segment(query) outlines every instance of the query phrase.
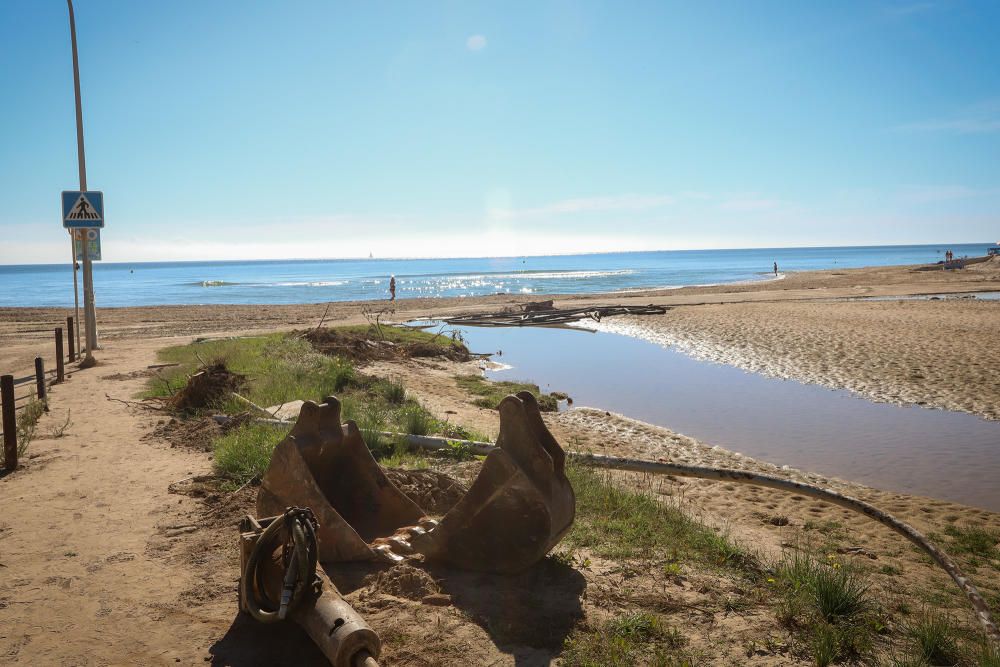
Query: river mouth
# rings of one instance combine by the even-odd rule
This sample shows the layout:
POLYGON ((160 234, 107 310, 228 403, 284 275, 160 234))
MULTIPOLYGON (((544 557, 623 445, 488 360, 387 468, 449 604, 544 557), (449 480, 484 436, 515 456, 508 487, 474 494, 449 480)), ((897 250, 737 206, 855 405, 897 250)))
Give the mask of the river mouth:
POLYGON ((483 371, 490 379, 533 381, 545 391, 561 391, 571 395, 574 404, 620 413, 761 460, 837 477, 879 488, 951 500, 1000 512, 1000 423, 965 413, 873 402, 842 390, 764 376, 729 366, 701 360, 647 341, 618 334, 570 328, 460 328, 471 351, 492 354, 499 367, 483 371))

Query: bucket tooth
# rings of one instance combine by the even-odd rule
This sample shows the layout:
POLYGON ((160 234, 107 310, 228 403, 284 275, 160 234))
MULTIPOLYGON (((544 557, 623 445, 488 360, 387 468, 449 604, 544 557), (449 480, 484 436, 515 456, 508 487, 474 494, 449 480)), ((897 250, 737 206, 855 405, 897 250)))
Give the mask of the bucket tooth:
POLYGON ((539 560, 560 540, 572 524, 575 512, 575 497, 564 470, 565 454, 543 422, 534 396, 526 391, 501 400, 499 408, 501 420, 498 448, 488 455, 478 476, 467 493, 440 521, 433 529, 412 538, 412 546, 428 558, 445 562, 464 569, 506 573, 523 570, 539 560))
POLYGON ((321 525, 317 536, 321 562, 378 559, 379 555, 368 544, 378 538, 391 536, 399 527, 417 524, 424 516, 424 512, 393 485, 367 448, 355 423, 351 421, 341 425, 341 402, 330 396, 321 405, 308 401, 303 404, 298 420, 286 438, 276 446, 268 469, 263 478, 257 500, 257 513, 261 516, 279 515, 289 506, 310 507, 321 525))

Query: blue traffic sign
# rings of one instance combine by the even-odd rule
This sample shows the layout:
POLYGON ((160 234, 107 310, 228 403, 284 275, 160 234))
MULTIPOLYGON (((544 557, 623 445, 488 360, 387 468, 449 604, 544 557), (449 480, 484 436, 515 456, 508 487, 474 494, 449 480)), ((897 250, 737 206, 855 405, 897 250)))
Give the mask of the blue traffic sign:
POLYGON ((104 228, 103 191, 62 191, 62 202, 63 224, 64 228, 104 228))

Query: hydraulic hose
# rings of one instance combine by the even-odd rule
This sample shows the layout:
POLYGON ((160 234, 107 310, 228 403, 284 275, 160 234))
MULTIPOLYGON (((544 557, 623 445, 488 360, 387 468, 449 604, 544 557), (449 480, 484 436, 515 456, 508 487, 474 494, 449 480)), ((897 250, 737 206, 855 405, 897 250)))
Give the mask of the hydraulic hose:
POLYGON ((310 508, 287 508, 282 517, 276 519, 266 526, 250 553, 240 579, 240 593, 246 610, 258 621, 264 623, 274 623, 282 620, 311 593, 318 556, 316 533, 317 522, 310 508), (269 596, 262 566, 272 555, 280 544, 282 548, 282 559, 285 569, 280 600, 276 603, 269 596), (281 545, 278 541, 284 534, 286 541, 281 545))
POLYGON ((986 634, 992 642, 1000 644, 1000 631, 992 620, 988 606, 976 587, 972 584, 959 567, 943 550, 910 525, 866 502, 828 489, 775 476, 747 471, 642 460, 573 452, 566 454, 572 460, 583 465, 634 472, 672 475, 746 484, 793 492, 823 500, 863 514, 879 522, 907 539, 926 553, 947 573, 966 596, 986 634))
MULTIPOLYGON (((865 515, 896 532, 927 553, 935 563, 943 569, 961 590, 969 602, 987 637, 996 645, 1000 645, 1000 632, 991 615, 989 607, 979 591, 950 556, 928 538, 908 524, 864 501, 821 487, 776 476, 742 470, 651 461, 570 451, 566 453, 568 459, 582 465, 643 473, 672 475, 739 483, 793 492, 823 500, 865 515)), ((430 436, 420 436, 401 433, 383 432, 387 436, 402 438, 410 445, 429 450, 445 449, 457 441, 477 454, 488 454, 497 448, 495 444, 430 436)), ((267 423, 288 424, 293 423, 280 420, 256 420, 267 423)), ((224 424, 228 417, 217 416, 216 420, 224 424)))

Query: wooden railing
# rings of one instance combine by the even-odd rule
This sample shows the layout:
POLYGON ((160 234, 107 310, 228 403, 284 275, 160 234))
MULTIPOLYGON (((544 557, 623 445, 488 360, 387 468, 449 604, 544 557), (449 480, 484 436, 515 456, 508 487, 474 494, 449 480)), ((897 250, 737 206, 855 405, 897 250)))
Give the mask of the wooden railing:
POLYGON ((48 411, 48 387, 65 381, 65 363, 75 361, 77 357, 73 335, 73 317, 67 317, 68 343, 68 354, 64 355, 63 336, 63 328, 59 327, 54 329, 54 340, 56 368, 46 371, 43 357, 34 358, 34 374, 16 378, 9 374, 0 376, 0 413, 2 413, 2 428, 0 432, 3 442, 3 467, 8 472, 15 470, 18 466, 18 439, 17 414, 33 401, 37 400, 42 402, 45 411, 48 411))

